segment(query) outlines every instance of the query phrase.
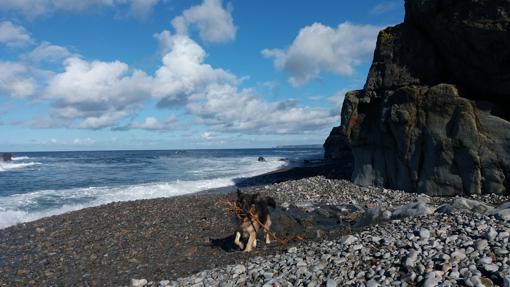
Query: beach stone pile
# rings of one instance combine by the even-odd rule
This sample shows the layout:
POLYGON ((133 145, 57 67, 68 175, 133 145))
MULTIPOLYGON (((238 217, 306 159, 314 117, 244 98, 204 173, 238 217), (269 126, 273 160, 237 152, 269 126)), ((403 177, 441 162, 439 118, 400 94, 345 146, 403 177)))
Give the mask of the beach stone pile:
MULTIPOLYGON (((293 204, 297 206, 318 205, 331 205, 352 204, 361 206, 372 205, 381 205, 388 209, 392 209, 420 199, 434 205, 438 205, 448 202, 452 198, 446 197, 431 197, 423 194, 409 193, 402 191, 370 186, 360 186, 346 180, 329 179, 322 176, 318 176, 297 180, 287 181, 271 185, 249 189, 248 192, 256 192, 261 193, 261 195, 274 197, 278 204, 283 206, 293 204)), ((497 205, 508 200, 509 196, 495 194, 477 195, 470 195, 470 199, 491 205, 497 205)))
POLYGON ((150 281, 135 278, 131 286, 346 286, 417 286, 510 286, 510 202, 508 197, 495 194, 470 197, 440 198, 370 187, 360 187, 346 181, 332 180, 321 177, 313 177, 250 190, 273 196, 285 206, 306 206, 312 210, 325 205, 346 206, 346 203, 357 204, 362 212, 356 220, 351 234, 321 241, 304 241, 289 245, 284 253, 262 257, 253 257, 240 264, 200 272, 189 277, 174 280, 150 281))
POLYGON ((435 213, 431 215, 394 220, 386 224, 372 226, 359 233, 345 236, 332 241, 308 242, 288 248, 286 253, 267 257, 255 257, 242 264, 201 272, 189 277, 172 281, 150 282, 152 286, 346 286, 417 286, 455 286, 459 285, 472 286, 510 286, 510 222, 499 219, 495 216, 478 213, 464 213, 456 211, 452 213, 435 213))

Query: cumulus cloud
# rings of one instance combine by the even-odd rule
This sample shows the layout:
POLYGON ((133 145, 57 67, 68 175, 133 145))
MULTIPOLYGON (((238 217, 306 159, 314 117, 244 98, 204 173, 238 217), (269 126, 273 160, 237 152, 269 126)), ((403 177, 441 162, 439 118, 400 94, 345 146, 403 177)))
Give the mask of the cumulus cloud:
POLYGON ((289 74, 289 82, 294 86, 301 86, 312 80, 320 77, 321 72, 325 71, 339 75, 348 76, 353 74, 355 67, 364 61, 369 59, 375 48, 377 33, 382 28, 370 25, 357 25, 346 22, 337 26, 336 29, 317 23, 305 27, 300 30, 290 47, 284 50, 280 49, 264 49, 261 54, 268 58, 273 58, 276 69, 283 70, 289 74))
POLYGON ((0 95, 3 94, 8 96, 13 97, 21 98, 31 96, 36 92, 37 87, 35 79, 34 79, 30 70, 27 66, 21 63, 6 61, 0 61, 0 95))
POLYGON ((252 89, 239 89, 240 80, 236 75, 219 68, 215 68, 205 62, 206 54, 202 47, 184 34, 177 34, 173 35, 167 30, 155 36, 161 41, 168 52, 163 58, 163 65, 157 70, 153 79, 152 95, 159 100, 158 106, 162 108, 184 106, 189 114, 193 116, 197 123, 209 126, 214 130, 224 132, 254 133, 261 132, 278 134, 312 132, 332 125, 336 119, 336 115, 332 115, 331 111, 326 109, 299 107, 296 100, 269 102, 265 100, 252 89))
POLYGON ((216 137, 215 133, 209 132, 203 132, 201 136, 202 139, 207 141, 210 140, 214 139, 216 137))
POLYGON ((10 11, 21 14, 29 18, 34 18, 53 13, 57 11, 77 12, 81 12, 100 7, 128 9, 128 13, 139 18, 145 18, 152 10, 159 0, 75 0, 0 0, 0 10, 6 11, 10 11))
MULTIPOLYGON (((165 31, 155 35, 160 42, 162 54, 162 63, 151 76, 142 71, 130 68, 127 64, 120 61, 89 61, 72 54, 63 47, 44 42, 25 57, 35 63, 42 61, 62 61, 63 71, 50 73, 36 97, 40 100, 47 100, 51 105, 49 116, 33 120, 28 125, 41 128, 64 127, 95 129, 110 127, 114 130, 140 129, 154 131, 170 131, 178 128, 176 116, 172 116, 166 119, 160 119, 150 116, 139 122, 132 120, 136 113, 140 111, 149 99, 155 99, 159 108, 182 108, 195 123, 207 127, 209 131, 203 134, 203 139, 211 139, 221 132, 248 134, 262 133, 269 134, 291 134, 312 133, 331 126, 336 120, 336 115, 327 109, 302 107, 297 100, 269 101, 265 99, 253 89, 240 88, 243 78, 223 69, 212 66, 206 62, 207 55, 204 49, 179 28, 176 33, 165 31)), ((38 90, 28 68, 21 63, 0 62, 11 67, 0 68, 0 91, 7 91, 10 96, 31 96, 38 90), (17 79, 19 84, 15 87, 13 79, 17 79), (34 84, 32 89, 27 88, 30 83, 34 84)), ((185 11, 182 16, 186 29, 191 25, 196 25, 200 31, 200 17, 195 15, 205 15, 201 8, 216 5, 223 9, 220 1, 205 0, 203 4, 185 11)))
POLYGON ((197 117, 198 123, 207 125, 218 131, 227 132, 279 134, 290 134, 312 132, 330 126, 335 122, 336 116, 330 111, 325 109, 317 108, 297 107, 297 101, 293 100, 274 102, 268 102, 254 92, 254 90, 246 89, 238 91, 238 88, 230 85, 215 85, 209 87, 204 99, 192 102, 187 105, 188 111, 197 117))
POLYGON ((109 62, 95 61, 89 62, 76 57, 72 57, 65 60, 65 71, 54 76, 49 82, 43 97, 55 101, 51 116, 70 121, 80 119, 79 127, 84 128, 96 129, 108 126, 129 115, 140 107, 145 99, 150 96, 151 79, 144 72, 137 70, 130 71, 128 65, 119 61, 109 62))
POLYGON ((163 57, 163 64, 155 73, 152 93, 155 98, 159 99, 158 107, 171 107, 184 105, 193 95, 197 95, 203 93, 211 83, 234 83, 237 81, 236 76, 222 69, 216 69, 204 63, 206 55, 205 51, 195 42, 186 35, 168 35, 167 36, 169 52, 163 57))
POLYGON ((58 45, 54 45, 48 42, 43 42, 28 54, 28 58, 33 61, 39 62, 41 61, 52 62, 56 62, 64 59, 72 55, 70 51, 66 48, 58 45))
POLYGON ((23 26, 16 25, 9 21, 2 21, 0 24, 0 43, 4 44, 11 48, 16 47, 21 47, 31 43, 32 41, 30 36, 23 26))
POLYGON ((158 41, 159 45, 160 52, 163 56, 164 55, 170 51, 172 46, 172 36, 170 32, 171 31, 165 30, 159 33, 156 33, 152 36, 158 41))
POLYGON ((172 20, 172 24, 178 34, 188 34, 188 27, 196 27, 197 30, 201 39, 208 42, 217 43, 227 42, 235 39, 237 27, 235 25, 230 11, 224 8, 221 0, 204 0, 201 5, 194 6, 184 11, 181 16, 176 17, 172 20))
POLYGON ((146 118, 144 122, 140 123, 135 122, 129 126, 129 128, 134 129, 141 129, 153 131, 166 131, 170 130, 174 127, 177 122, 177 118, 175 116, 171 116, 166 119, 162 121, 160 121, 154 117, 151 116, 146 118))

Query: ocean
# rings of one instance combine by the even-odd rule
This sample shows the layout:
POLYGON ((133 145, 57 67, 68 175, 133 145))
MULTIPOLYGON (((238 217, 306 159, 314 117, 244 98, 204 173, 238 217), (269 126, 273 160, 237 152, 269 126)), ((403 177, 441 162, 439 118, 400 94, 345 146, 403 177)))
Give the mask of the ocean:
POLYGON ((216 188, 231 186, 242 179, 273 171, 283 167, 299 166, 306 160, 314 160, 323 158, 323 148, 276 148, 272 149, 185 150, 135 151, 98 151, 13 153, 13 159, 10 163, 0 161, 0 229, 16 224, 84 208, 112 202, 175 196, 216 188), (266 161, 257 161, 260 156, 264 157, 266 161))

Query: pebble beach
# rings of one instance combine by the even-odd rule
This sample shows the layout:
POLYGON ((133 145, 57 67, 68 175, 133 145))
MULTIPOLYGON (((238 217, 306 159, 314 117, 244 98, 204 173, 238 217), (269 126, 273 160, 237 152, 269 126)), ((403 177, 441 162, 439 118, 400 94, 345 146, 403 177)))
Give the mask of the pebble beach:
POLYGON ((235 198, 232 192, 206 193, 168 198, 116 203, 81 210, 11 227, 0 231, 0 286, 261 286, 415 286, 421 284, 425 286, 442 286, 492 284, 483 286, 508 286, 510 272, 509 241, 510 223, 510 200, 507 196, 491 195, 466 198, 431 197, 380 188, 357 186, 348 181, 316 176, 261 186, 244 188, 242 192, 255 192, 275 198, 279 207, 274 211, 275 231, 287 227, 289 233, 306 232, 306 240, 283 245, 274 242, 268 246, 261 240, 254 252, 244 253, 235 249, 232 244, 235 223, 218 201, 224 197, 235 198), (285 218, 296 218, 290 223, 285 218))

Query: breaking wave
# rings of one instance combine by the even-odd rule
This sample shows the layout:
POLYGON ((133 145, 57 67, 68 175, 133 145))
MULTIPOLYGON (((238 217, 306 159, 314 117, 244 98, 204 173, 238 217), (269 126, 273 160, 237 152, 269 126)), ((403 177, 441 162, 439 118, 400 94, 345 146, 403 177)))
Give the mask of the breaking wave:
MULTIPOLYGON (((54 190, 41 190, 32 192, 0 197, 0 229, 20 223, 36 220, 44 217, 61 214, 68 212, 118 201, 125 201, 174 196, 193 193, 214 188, 232 186, 236 178, 253 176, 272 171, 282 167, 286 163, 276 158, 266 158, 267 162, 258 162, 250 158, 246 161, 242 158, 236 160, 245 163, 236 167, 236 175, 229 171, 225 173, 230 175, 211 179, 189 180, 175 180, 167 182, 160 182, 115 186, 83 187, 54 190)), ((195 171, 204 175, 211 172, 208 167, 215 166, 220 167, 219 163, 212 162, 195 171)), ((9 163, 12 169, 12 165, 25 166, 37 164, 38 163, 9 163)))

